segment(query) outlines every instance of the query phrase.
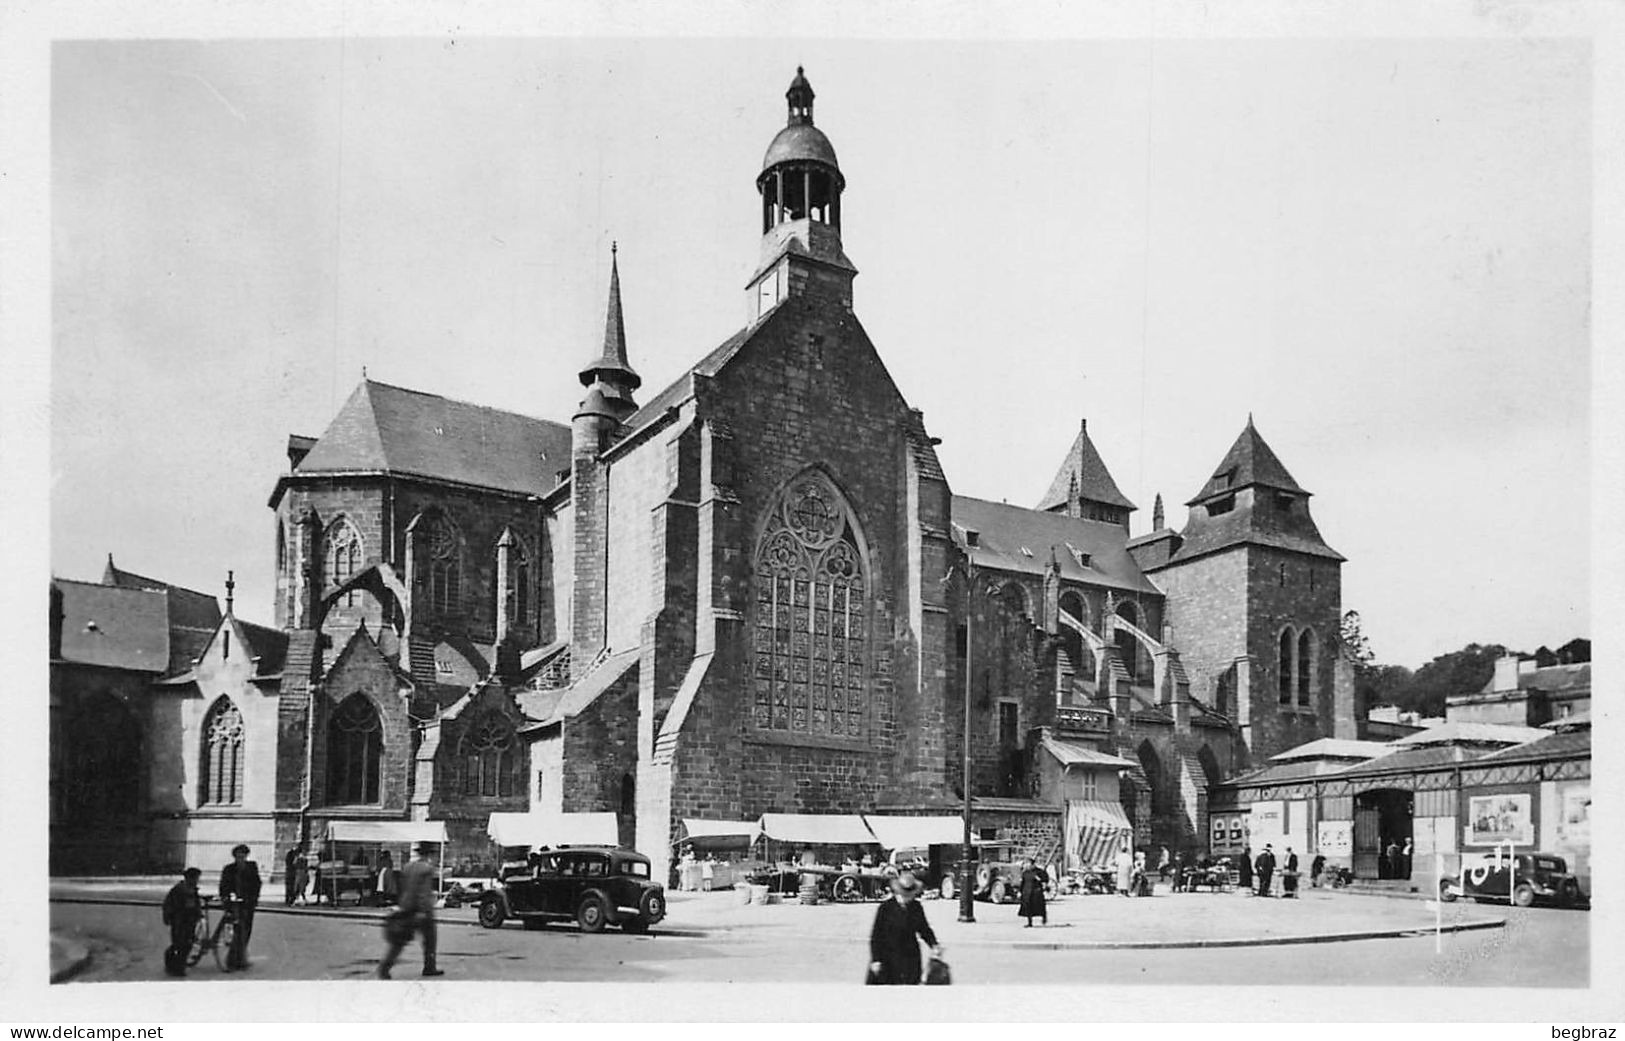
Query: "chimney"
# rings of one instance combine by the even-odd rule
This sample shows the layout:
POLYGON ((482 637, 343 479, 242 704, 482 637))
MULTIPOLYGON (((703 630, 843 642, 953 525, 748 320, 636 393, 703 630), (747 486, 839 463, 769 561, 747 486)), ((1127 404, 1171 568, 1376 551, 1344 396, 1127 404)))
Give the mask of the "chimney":
POLYGON ((1507 693, 1516 691, 1519 685, 1518 680, 1520 658, 1514 654, 1507 654, 1496 660, 1494 664, 1494 672, 1492 692, 1497 693, 1507 693))

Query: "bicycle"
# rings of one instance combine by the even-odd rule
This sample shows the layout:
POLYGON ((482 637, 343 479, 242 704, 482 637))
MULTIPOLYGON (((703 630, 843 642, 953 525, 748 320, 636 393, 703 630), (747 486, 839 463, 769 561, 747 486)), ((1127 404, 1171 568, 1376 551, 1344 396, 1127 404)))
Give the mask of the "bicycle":
POLYGON ((221 908, 220 920, 211 927, 209 912, 216 902, 216 898, 204 894, 201 899, 202 911, 194 928, 192 943, 186 958, 186 965, 190 967, 199 964, 205 953, 211 951, 218 968, 223 972, 234 972, 230 964, 231 951, 236 939, 237 920, 236 900, 221 908))

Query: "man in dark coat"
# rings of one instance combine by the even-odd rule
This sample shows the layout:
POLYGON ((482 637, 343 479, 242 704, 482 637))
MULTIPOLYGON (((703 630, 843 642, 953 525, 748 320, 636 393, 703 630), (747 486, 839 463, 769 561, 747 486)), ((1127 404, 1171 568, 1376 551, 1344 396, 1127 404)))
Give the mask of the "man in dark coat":
POLYGON ((919 984, 921 980, 921 964, 919 940, 924 940, 938 957, 942 949, 928 923, 917 898, 923 887, 913 873, 905 871, 892 880, 893 898, 885 901, 878 908, 871 935, 869 974, 873 982, 885 985, 919 984))
POLYGON ((299 876, 299 867, 303 862, 304 854, 301 845, 297 843, 290 847, 285 857, 285 906, 292 906, 300 891, 296 887, 299 876))
POLYGON ((1239 860, 1238 869, 1238 881, 1241 889, 1251 892, 1253 883, 1253 856, 1249 845, 1245 847, 1239 860))
POLYGON ((1035 861, 1030 857, 1025 860, 1024 870, 1021 877, 1018 916, 1026 918, 1026 927, 1031 927, 1033 917, 1040 917, 1043 925, 1047 926, 1047 907, 1045 895, 1045 887, 1050 880, 1046 870, 1035 866, 1035 861))
POLYGON ((1255 862, 1255 867, 1258 877, 1258 891, 1260 896, 1271 896, 1270 888, 1276 862, 1271 845, 1267 844, 1255 862))
POLYGON ((162 907, 162 920, 170 928, 170 944, 164 953, 165 972, 172 976, 185 976, 185 960, 190 951, 197 922, 202 914, 202 902, 198 887, 201 870, 191 866, 184 871, 182 881, 175 884, 165 897, 162 907))
POLYGON ((1315 856, 1312 858, 1310 871, 1311 877, 1311 885, 1317 888, 1320 884, 1320 879, 1325 866, 1326 858, 1322 853, 1317 852, 1315 856))
POLYGON ((247 951, 261 887, 261 879, 256 862, 248 860, 249 846, 240 843, 232 849, 233 862, 223 867, 220 878, 219 894, 223 905, 229 910, 235 909, 237 921, 232 948, 228 955, 228 968, 243 969, 248 966, 247 951))
POLYGON ((393 929, 387 930, 387 949, 377 971, 378 979, 389 979, 391 971, 405 945, 415 935, 421 936, 423 955, 422 976, 429 977, 445 975, 437 966, 437 936, 434 912, 437 901, 435 869, 429 858, 434 849, 434 843, 420 842, 414 845, 415 858, 401 870, 397 917, 393 929))

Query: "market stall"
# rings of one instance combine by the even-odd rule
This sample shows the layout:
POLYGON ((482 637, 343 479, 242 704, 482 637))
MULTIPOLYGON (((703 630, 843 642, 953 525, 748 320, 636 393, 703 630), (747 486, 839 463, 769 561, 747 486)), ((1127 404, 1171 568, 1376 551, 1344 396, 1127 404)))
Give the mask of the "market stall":
POLYGON ((324 848, 319 865, 318 900, 324 898, 335 906, 347 895, 353 895, 357 903, 373 903, 381 899, 378 890, 379 874, 387 853, 389 867, 396 872, 411 859, 413 846, 421 841, 438 845, 440 854, 438 875, 443 875, 446 834, 444 823, 440 821, 329 821, 323 837, 324 848))
POLYGON ((674 845, 679 851, 676 874, 676 888, 687 890, 726 889, 742 882, 765 865, 750 854, 761 832, 759 822, 683 818, 681 835, 674 845))
POLYGON ((864 816, 865 822, 886 852, 888 864, 894 868, 912 870, 928 890, 940 889, 945 874, 958 864, 963 851, 964 825, 962 816, 910 816, 869 814, 864 816))
POLYGON ((880 845, 860 815, 834 815, 767 813, 759 820, 769 867, 751 880, 781 894, 797 892, 809 878, 822 899, 860 899, 870 897, 889 889, 889 873, 876 862, 875 848, 880 845))

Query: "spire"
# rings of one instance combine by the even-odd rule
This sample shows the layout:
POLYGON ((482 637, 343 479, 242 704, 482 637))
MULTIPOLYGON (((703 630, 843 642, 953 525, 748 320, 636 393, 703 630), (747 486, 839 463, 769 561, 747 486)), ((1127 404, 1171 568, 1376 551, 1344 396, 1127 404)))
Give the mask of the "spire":
POLYGON ((787 125, 813 125, 813 102, 815 94, 804 74, 804 68, 798 65, 795 77, 786 93, 788 113, 787 125))
POLYGON ((1200 492, 1186 504, 1194 505, 1251 485, 1262 485, 1281 491, 1303 495, 1310 494, 1298 484, 1259 433, 1249 412, 1247 424, 1200 492))
POLYGON ((1157 531, 1162 530, 1165 526, 1164 506, 1162 497, 1160 492, 1156 494, 1153 509, 1152 531, 1157 531))
POLYGON ((225 583, 226 599, 226 614, 230 617, 233 613, 235 580, 234 582, 234 572, 228 569, 227 578, 225 583))
POLYGON ((579 377, 583 386, 589 386, 602 377, 607 382, 624 384, 628 391, 639 386, 642 380, 631 367, 628 359, 618 271, 618 242, 612 242, 612 266, 603 345, 601 355, 580 372, 579 377))
POLYGON ((1085 419, 1080 424, 1078 433, 1047 491, 1036 508, 1045 511, 1071 508, 1072 502, 1097 503, 1118 510, 1135 511, 1135 505, 1122 494, 1089 436, 1085 419))

